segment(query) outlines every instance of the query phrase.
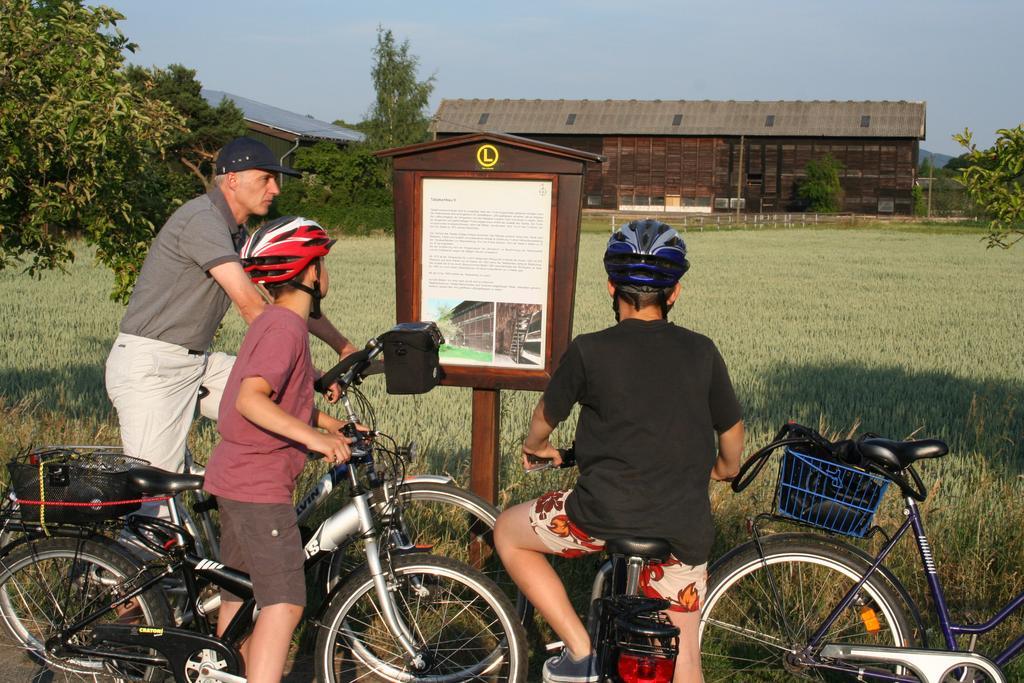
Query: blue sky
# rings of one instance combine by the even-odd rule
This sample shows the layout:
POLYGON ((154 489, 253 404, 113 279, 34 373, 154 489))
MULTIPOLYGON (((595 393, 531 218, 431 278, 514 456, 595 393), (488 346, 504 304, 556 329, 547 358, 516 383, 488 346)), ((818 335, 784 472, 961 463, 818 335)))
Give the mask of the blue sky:
POLYGON ((296 0, 284 2, 105 0, 128 17, 119 27, 140 49, 128 60, 147 66, 180 63, 196 70, 202 84, 325 120, 360 121, 372 102, 371 55, 378 24, 393 30, 420 59, 421 76, 436 75, 432 111, 442 98, 736 99, 923 100, 928 103, 926 149, 950 155, 962 152, 950 135, 969 126, 981 144, 990 145, 997 129, 1024 122, 1024 91, 1019 48, 1024 5, 1020 0, 770 0, 734 2, 559 0, 497 3, 435 0, 431 2, 296 0))

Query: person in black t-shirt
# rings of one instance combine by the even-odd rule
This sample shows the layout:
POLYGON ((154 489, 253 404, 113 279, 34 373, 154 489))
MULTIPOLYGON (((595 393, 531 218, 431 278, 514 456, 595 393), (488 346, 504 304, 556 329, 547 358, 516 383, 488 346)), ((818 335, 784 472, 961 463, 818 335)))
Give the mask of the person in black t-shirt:
POLYGON ((711 339, 668 322, 666 316, 680 295, 679 280, 689 267, 685 244, 673 228, 650 219, 627 224, 611 235, 604 259, 617 324, 611 328, 577 337, 568 348, 535 410, 523 449, 525 467, 528 454, 561 462, 560 454, 549 442, 550 434, 578 402, 581 407, 575 438, 580 475, 573 491, 553 491, 501 513, 494 531, 497 549, 510 575, 566 645, 562 654, 545 662, 543 680, 552 683, 596 681, 590 639, 544 553, 573 557, 600 551, 608 538, 661 537, 669 542, 673 554, 665 563, 652 565, 640 582, 643 593, 669 600, 668 618, 681 630, 674 682, 702 682, 698 636, 700 609, 706 587, 706 564, 714 533, 708 493, 709 480, 728 480, 737 473, 744 440, 742 417, 723 359, 711 339))

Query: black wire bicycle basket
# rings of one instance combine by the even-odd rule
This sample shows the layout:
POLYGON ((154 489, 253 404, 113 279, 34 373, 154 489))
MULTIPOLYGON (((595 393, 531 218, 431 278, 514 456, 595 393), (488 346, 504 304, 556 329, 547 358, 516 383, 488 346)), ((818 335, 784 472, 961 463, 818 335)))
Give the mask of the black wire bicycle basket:
POLYGON ((149 465, 145 461, 125 455, 119 447, 103 447, 56 446, 37 449, 8 461, 11 484, 22 521, 32 523, 65 523, 86 524, 113 519, 138 510, 142 501, 129 489, 128 472, 133 468, 149 465))
POLYGON ((874 516, 890 481, 879 475, 787 447, 781 461, 775 495, 776 514, 825 530, 854 537, 863 537, 872 526, 874 516))

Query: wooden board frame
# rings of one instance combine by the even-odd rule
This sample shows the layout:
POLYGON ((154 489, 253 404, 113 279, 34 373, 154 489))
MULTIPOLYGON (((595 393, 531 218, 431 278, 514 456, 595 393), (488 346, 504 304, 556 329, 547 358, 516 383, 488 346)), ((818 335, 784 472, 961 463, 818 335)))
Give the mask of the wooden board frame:
POLYGON ((551 224, 546 321, 546 344, 542 369, 530 369, 444 364, 446 376, 441 384, 493 390, 502 389, 543 390, 571 339, 584 179, 588 162, 603 162, 601 156, 514 136, 494 134, 475 134, 380 152, 380 156, 392 157, 394 165, 396 300, 397 322, 419 320, 422 285, 422 186, 425 179, 443 178, 497 180, 547 180, 552 182, 551 224), (488 145, 495 149, 493 166, 483 167, 479 151, 488 145))

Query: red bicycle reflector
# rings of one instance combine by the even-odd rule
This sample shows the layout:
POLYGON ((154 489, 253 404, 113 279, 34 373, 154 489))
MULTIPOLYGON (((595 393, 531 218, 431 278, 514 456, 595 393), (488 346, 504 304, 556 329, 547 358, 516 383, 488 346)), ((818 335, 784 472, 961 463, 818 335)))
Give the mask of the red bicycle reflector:
POLYGON ((624 683, 670 683, 673 677, 675 665, 674 659, 637 655, 624 652, 620 654, 617 667, 619 675, 624 683))

